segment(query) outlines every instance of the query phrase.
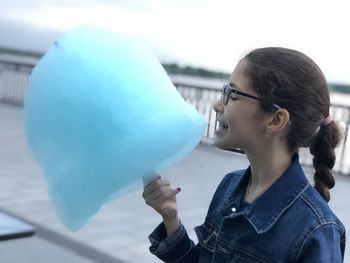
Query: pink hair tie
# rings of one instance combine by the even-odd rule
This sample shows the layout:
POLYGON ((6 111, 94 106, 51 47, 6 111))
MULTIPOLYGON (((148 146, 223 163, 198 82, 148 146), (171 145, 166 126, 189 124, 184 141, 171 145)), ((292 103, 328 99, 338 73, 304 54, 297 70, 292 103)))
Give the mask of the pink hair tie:
POLYGON ((333 118, 329 115, 326 117, 325 117, 321 125, 321 126, 325 126, 329 124, 333 121, 333 118))

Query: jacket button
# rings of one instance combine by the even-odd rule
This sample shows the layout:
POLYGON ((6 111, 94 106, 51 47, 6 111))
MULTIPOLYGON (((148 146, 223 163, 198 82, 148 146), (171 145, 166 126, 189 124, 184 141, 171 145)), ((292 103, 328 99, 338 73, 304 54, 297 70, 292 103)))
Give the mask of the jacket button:
POLYGON ((232 207, 231 210, 234 214, 237 210, 235 207, 232 207))

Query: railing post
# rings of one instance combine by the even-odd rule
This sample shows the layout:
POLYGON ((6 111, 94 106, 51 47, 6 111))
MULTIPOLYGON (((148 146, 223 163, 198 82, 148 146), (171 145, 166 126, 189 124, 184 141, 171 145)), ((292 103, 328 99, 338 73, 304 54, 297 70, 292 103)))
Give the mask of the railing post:
MULTIPOLYGON (((347 118, 345 122, 344 138, 343 139, 342 149, 340 155, 340 170, 343 171, 346 169, 344 167, 345 163, 345 157, 347 149, 346 148, 347 144, 347 140, 349 131, 350 121, 350 107, 348 107, 347 110, 347 118)), ((350 171, 348 171, 348 175, 350 175, 350 171)))

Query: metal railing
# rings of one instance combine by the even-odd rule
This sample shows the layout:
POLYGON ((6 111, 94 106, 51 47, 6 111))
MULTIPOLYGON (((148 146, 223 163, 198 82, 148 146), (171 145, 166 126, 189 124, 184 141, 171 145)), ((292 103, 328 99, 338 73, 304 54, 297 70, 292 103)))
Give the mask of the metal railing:
POLYGON ((7 61, 0 61, 0 102, 4 102, 13 104, 18 105, 23 105, 25 90, 31 74, 31 72, 34 66, 33 64, 18 63, 7 61))
MULTIPOLYGON (((202 78, 190 78, 175 76, 170 76, 173 82, 184 99, 196 107, 199 112, 204 115, 208 122, 208 126, 203 137, 203 142, 208 143, 212 142, 216 126, 216 114, 212 108, 213 103, 220 97, 221 85, 225 81, 219 80, 214 81, 211 79, 206 80, 202 78)), ((3 102, 22 106, 24 101, 25 89, 28 83, 32 69, 34 64, 19 63, 4 61, 0 61, 0 102, 3 102)), ((350 175, 350 145, 348 141, 349 128, 350 124, 350 106, 338 105, 332 105, 330 112, 334 119, 338 121, 340 125, 343 129, 344 135, 340 145, 336 150, 337 160, 334 169, 334 171, 344 174, 350 175)), ((312 158, 307 149, 300 149, 300 160, 305 165, 312 165, 312 158)))

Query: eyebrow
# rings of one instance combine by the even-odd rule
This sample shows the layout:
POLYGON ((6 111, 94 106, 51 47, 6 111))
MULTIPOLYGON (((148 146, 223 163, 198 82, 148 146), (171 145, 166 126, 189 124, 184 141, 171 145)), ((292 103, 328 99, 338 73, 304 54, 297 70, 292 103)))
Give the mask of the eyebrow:
POLYGON ((239 87, 234 84, 235 83, 230 82, 228 85, 234 90, 237 91, 233 93, 235 93, 239 95, 240 95, 254 99, 261 101, 263 101, 262 99, 254 95, 252 95, 242 91, 239 87))
POLYGON ((242 91, 235 83, 231 82, 229 84, 230 87, 234 88, 239 91, 242 91))

